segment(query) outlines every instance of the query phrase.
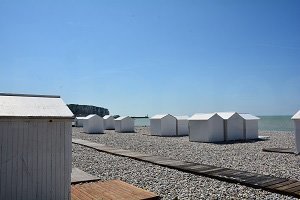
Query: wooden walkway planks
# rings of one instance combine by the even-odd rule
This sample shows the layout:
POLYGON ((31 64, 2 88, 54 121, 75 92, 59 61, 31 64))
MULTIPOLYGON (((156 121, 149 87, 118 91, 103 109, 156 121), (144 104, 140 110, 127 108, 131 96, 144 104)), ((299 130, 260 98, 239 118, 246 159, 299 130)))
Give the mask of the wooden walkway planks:
POLYGON ((71 182, 72 184, 88 182, 97 181, 101 179, 97 177, 89 174, 77 168, 72 168, 71 178, 71 182))
POLYGON ((137 160, 147 162, 165 167, 179 170, 185 172, 212 178, 219 180, 233 183, 237 183, 251 187, 265 190, 270 191, 276 193, 288 195, 300 198, 300 182, 297 180, 292 180, 266 175, 259 174, 231 169, 196 163, 181 161, 176 160, 160 156, 156 156, 134 152, 127 150, 117 149, 112 147, 108 147, 102 144, 99 144, 84 140, 78 139, 74 139, 71 141, 75 144, 78 144, 84 146, 100 151, 108 153, 119 156, 128 157, 137 160))
POLYGON ((296 150, 292 148, 266 148, 262 149, 263 151, 268 152, 283 153, 291 154, 295 154, 295 152, 296 150))
POLYGON ((127 199, 134 200, 157 200, 161 198, 154 193, 144 190, 122 181, 118 180, 110 180, 112 181, 98 182, 88 183, 73 185, 71 188, 71 199, 78 200, 88 200, 92 199, 111 200, 129 200, 127 199))

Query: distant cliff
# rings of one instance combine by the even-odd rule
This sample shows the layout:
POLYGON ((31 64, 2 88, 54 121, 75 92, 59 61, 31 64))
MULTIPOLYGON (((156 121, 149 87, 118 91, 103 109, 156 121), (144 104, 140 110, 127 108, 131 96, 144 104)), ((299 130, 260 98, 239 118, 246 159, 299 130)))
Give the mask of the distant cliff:
POLYGON ((68 104, 69 109, 72 111, 75 116, 86 116, 90 114, 96 114, 102 117, 106 115, 109 115, 109 110, 105 108, 99 107, 88 105, 69 104, 68 104))

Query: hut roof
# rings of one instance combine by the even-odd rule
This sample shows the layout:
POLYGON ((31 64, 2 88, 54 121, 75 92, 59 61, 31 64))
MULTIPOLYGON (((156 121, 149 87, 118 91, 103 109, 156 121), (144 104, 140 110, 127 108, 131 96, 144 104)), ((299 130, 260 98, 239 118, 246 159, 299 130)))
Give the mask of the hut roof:
POLYGON ((253 115, 246 113, 242 113, 244 114, 239 114, 243 119, 248 120, 258 120, 261 119, 253 115))
POLYGON ((122 116, 116 119, 114 120, 122 120, 126 118, 131 118, 128 116, 122 116))
POLYGON ((106 115, 102 118, 105 119, 107 119, 114 116, 111 115, 106 115))
POLYGON ((190 116, 189 120, 208 120, 215 115, 217 114, 215 113, 198 113, 196 114, 194 114, 191 118, 190 116))
POLYGON ((294 119, 300 119, 300 110, 291 118, 294 119))
POLYGON ((217 114, 222 118, 226 120, 233 116, 233 115, 237 113, 235 112, 218 112, 217 114))
POLYGON ((188 120, 189 118, 189 116, 185 115, 181 116, 176 116, 174 117, 178 120, 188 120))
POLYGON ((41 118, 45 118, 49 117, 54 118, 73 118, 73 114, 60 97, 61 96, 45 95, 18 94, 4 93, 0 93, 0 117, 12 117, 41 118))
POLYGON ((155 115, 149 119, 161 119, 169 115, 171 116, 173 115, 167 114, 159 114, 155 115))

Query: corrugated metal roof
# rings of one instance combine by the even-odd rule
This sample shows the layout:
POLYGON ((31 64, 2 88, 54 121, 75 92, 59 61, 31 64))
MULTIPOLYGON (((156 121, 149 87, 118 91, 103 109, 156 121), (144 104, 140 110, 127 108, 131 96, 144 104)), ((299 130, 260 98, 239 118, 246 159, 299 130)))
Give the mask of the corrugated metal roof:
POLYGON ((176 116, 174 117, 178 120, 188 120, 189 118, 189 116, 185 115, 181 115, 183 116, 176 116))
MULTIPOLYGON (((85 119, 89 119, 95 116, 96 116, 96 114, 91 114, 87 116, 86 115, 85 119)), ((99 115, 97 115, 97 116, 98 116, 99 115)))
POLYGON ((242 113, 244 114, 239 114, 243 119, 248 120, 258 120, 261 119, 253 115, 246 113, 242 113))
POLYGON ((102 118, 105 119, 107 119, 114 116, 111 115, 106 115, 102 118))
POLYGON ((222 118, 226 120, 233 116, 236 112, 217 112, 218 115, 222 118))
POLYGON ((57 96, 51 96, 35 95, 31 96, 22 94, 23 95, 17 95, 11 94, 7 95, 2 93, 0 96, 0 117, 48 117, 69 118, 73 118, 73 114, 63 101, 62 99, 57 96))
POLYGON ((215 113, 198 113, 194 114, 191 118, 190 116, 189 120, 207 120, 214 116, 215 115, 217 114, 215 113))
POLYGON ((114 120, 122 120, 126 118, 131 118, 128 116, 122 116, 116 119, 114 120))
POLYGON ((75 118, 80 120, 82 119, 85 119, 87 117, 77 117, 75 118))
POLYGON ((300 110, 291 118, 294 119, 300 119, 300 110))
POLYGON ((167 116, 168 115, 173 116, 169 114, 159 114, 155 115, 149 119, 161 119, 167 116))

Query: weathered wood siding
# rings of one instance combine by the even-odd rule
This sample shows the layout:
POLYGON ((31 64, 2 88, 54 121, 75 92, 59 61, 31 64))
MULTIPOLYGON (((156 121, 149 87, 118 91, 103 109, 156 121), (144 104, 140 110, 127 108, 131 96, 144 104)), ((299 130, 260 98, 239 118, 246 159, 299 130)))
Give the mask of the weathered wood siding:
POLYGON ((22 199, 26 200, 53 199, 70 199, 71 169, 71 120, 67 119, 46 120, 36 119, 20 120, 22 119, 0 119, 0 199, 22 199))

